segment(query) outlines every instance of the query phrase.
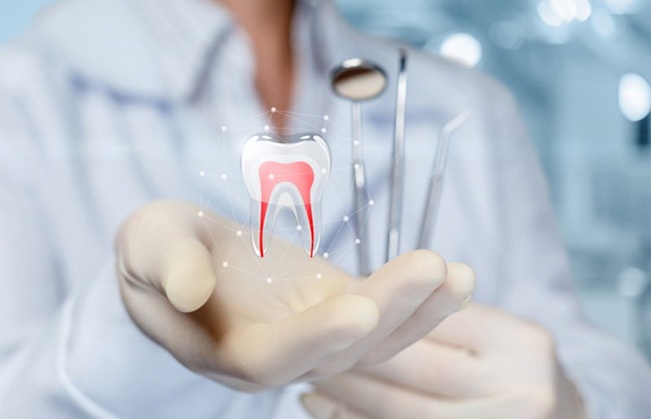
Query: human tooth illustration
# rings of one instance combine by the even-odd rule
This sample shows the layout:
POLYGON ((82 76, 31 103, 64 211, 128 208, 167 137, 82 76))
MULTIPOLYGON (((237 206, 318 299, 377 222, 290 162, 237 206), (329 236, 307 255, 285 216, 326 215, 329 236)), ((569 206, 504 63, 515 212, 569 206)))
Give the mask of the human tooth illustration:
POLYGON ((318 250, 321 232, 321 200, 330 174, 331 160, 329 146, 319 134, 306 134, 283 138, 271 133, 252 135, 245 143, 242 154, 242 170, 245 183, 251 198, 251 232, 254 249, 260 257, 264 257, 278 214, 286 209, 292 213, 298 224, 296 228, 300 235, 303 245, 311 258, 318 250))

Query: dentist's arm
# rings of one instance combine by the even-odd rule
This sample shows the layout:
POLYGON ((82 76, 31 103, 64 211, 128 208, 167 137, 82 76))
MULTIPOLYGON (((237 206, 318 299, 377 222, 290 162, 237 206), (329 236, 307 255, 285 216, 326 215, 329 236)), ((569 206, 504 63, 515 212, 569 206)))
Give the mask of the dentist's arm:
POLYGON ((214 227, 215 242, 206 240, 207 230, 192 205, 175 202, 159 202, 143 208, 126 221, 116 238, 117 265, 97 266, 97 276, 87 278, 86 285, 70 284, 58 264, 60 253, 67 252, 60 238, 51 234, 52 216, 50 205, 64 205, 51 199, 59 185, 54 181, 43 183, 50 158, 35 133, 65 140, 65 135, 42 122, 57 114, 57 102, 37 94, 18 97, 6 92, 0 95, 0 138, 5 151, 0 158, 0 289, 0 417, 144 417, 170 418, 247 417, 272 412, 275 392, 246 395, 232 389, 261 390, 294 380, 319 377, 349 368, 353 365, 389 357, 428 332, 438 322, 457 309, 474 287, 473 272, 461 265, 448 265, 432 252, 416 252, 393 262, 362 283, 320 260, 305 264, 305 251, 283 247, 274 240, 275 255, 270 253, 266 263, 280 263, 285 270, 300 258, 299 280, 269 284, 255 277, 222 266, 218 247, 228 247, 232 266, 251 265, 255 274, 256 257, 250 248, 236 246, 247 241, 236 236, 226 221, 214 227), (15 104, 24 105, 28 115, 43 113, 43 118, 29 119, 15 104), (316 266, 324 270, 322 280, 316 279, 316 266))
POLYGON ((466 266, 447 264, 432 252, 415 252, 391 263, 362 283, 320 260, 305 263, 305 251, 283 247, 277 239, 264 263, 278 263, 283 270, 298 265, 297 280, 268 284, 255 276, 257 257, 229 227, 216 225, 209 232, 192 205, 163 201, 141 209, 126 221, 116 239, 117 269, 108 253, 106 263, 82 284, 74 284, 60 265, 66 242, 75 236, 74 228, 67 237, 54 236, 52 226, 61 221, 54 216, 53 207, 83 205, 57 200, 59 188, 67 188, 48 172, 53 157, 48 153, 75 146, 65 123, 73 118, 61 104, 72 99, 40 69, 45 67, 38 57, 21 50, 1 53, 5 66, 0 74, 0 293, 0 417, 185 417, 249 417, 273 411, 274 392, 246 396, 232 389, 257 390, 277 386, 293 380, 315 378, 344 370, 355 364, 386 359, 419 338, 456 309, 473 289, 475 276, 466 266), (219 247, 227 248, 232 269, 223 268, 219 247), (236 266, 252 266, 248 275, 236 270, 236 266), (324 278, 316 279, 317 265, 324 278))
MULTIPOLYGON (((0 60, 4 65, 0 74, 0 418, 67 418, 90 417, 105 418, 154 416, 160 418, 177 418, 191 413, 196 418, 215 417, 217 413, 243 415, 250 411, 251 400, 190 373, 165 351, 141 333, 128 316, 120 297, 114 266, 108 253, 105 261, 97 264, 95 273, 74 283, 67 273, 72 267, 61 264, 66 250, 65 243, 77 237, 73 229, 66 238, 53 234, 55 223, 65 221, 55 218, 53 208, 74 208, 76 203, 56 199, 65 188, 49 170, 48 140, 59 137, 61 149, 68 145, 62 118, 57 120, 61 108, 59 102, 46 93, 44 76, 32 64, 33 57, 26 53, 2 49, 0 60), (183 397, 170 397, 189 390, 183 397), (29 76, 29 83, 24 82, 22 75, 29 76)), ((262 412, 273 407, 272 395, 259 395, 255 401, 262 412)), ((87 255, 79 254, 75 256, 82 265, 87 255)))

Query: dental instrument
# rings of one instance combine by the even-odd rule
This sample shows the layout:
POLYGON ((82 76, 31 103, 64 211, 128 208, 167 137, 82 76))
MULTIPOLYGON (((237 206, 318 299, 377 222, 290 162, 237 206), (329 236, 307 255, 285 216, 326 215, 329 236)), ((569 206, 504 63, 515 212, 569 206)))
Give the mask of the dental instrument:
POLYGON ((441 200, 444 176, 452 133, 465 122, 469 115, 468 109, 464 107, 464 109, 444 126, 436 149, 434 161, 430 174, 428 192, 421 222, 421 228, 417 248, 422 249, 428 248, 435 227, 441 200))
POLYGON ((352 215, 356 236, 358 267, 359 273, 364 276, 369 275, 371 271, 369 257, 368 229, 364 229, 367 218, 368 197, 364 169, 362 150, 361 102, 375 98, 385 90, 388 79, 385 71, 378 65, 370 61, 358 58, 347 59, 332 71, 331 78, 331 87, 338 96, 351 102, 352 132, 352 151, 354 198, 355 211, 352 215))
POLYGON ((400 54, 399 71, 397 81, 396 105, 395 112, 394 133, 392 165, 388 233, 387 242, 386 257, 385 261, 388 261, 399 255, 400 233, 402 218, 402 206, 404 183, 404 154, 406 107, 407 85, 407 50, 400 48, 400 54))

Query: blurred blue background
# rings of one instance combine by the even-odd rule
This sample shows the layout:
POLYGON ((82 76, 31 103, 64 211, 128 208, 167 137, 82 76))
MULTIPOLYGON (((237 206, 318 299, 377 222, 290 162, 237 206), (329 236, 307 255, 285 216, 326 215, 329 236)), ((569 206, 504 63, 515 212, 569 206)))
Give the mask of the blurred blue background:
MULTIPOLYGON (((386 37, 396 38, 438 54, 443 54, 489 74, 506 84, 516 95, 550 181, 556 213, 570 253, 574 277, 585 311, 592 320, 619 337, 637 345, 651 358, 651 149, 650 145, 651 17, 651 0, 337 0, 338 5, 348 20, 361 30, 386 37)), ((7 41, 20 32, 49 0, 0 0, 0 43, 7 41)))

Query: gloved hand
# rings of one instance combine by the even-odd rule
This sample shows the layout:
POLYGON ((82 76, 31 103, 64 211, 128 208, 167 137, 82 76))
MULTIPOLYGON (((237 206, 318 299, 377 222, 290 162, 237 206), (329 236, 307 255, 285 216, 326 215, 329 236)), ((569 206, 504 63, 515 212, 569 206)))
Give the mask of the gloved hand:
POLYGON ((540 327, 488 307, 473 304, 451 316, 426 337, 384 364, 357 369, 315 383, 316 392, 302 396, 302 403, 314 418, 372 419, 418 419, 435 418, 458 419, 464 418, 483 419, 493 418, 508 419, 579 419, 587 417, 580 397, 575 387, 565 376, 556 359, 553 341, 549 334, 540 327))
POLYGON ((313 379, 344 371, 354 365, 386 360, 425 335, 447 316, 456 311, 474 289, 474 272, 462 264, 446 264, 442 258, 430 251, 418 251, 406 254, 390 262, 364 281, 360 281, 317 257, 310 259, 303 250, 276 238, 263 258, 255 256, 248 236, 238 237, 236 225, 211 213, 198 217, 199 208, 189 204, 172 201, 161 201, 146 206, 126 220, 116 238, 117 268, 122 297, 130 315, 143 332, 168 350, 184 365, 194 371, 238 390, 255 391, 303 379, 313 379), (271 271, 293 278, 266 283, 264 272, 271 271))

